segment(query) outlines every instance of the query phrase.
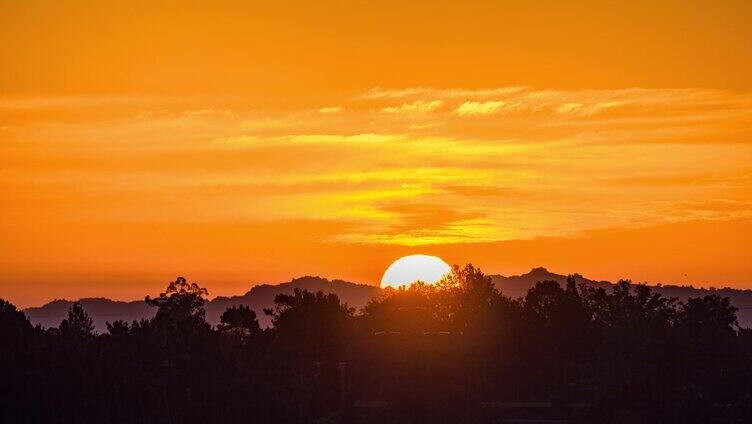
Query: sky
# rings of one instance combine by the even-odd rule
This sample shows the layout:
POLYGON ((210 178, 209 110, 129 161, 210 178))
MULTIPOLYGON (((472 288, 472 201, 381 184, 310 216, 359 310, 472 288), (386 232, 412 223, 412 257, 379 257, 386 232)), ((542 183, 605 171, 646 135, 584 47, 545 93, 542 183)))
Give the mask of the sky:
POLYGON ((179 274, 208 288, 211 295, 241 294, 258 282, 282 282, 306 274, 378 285, 388 264, 405 254, 431 254, 454 264, 473 263, 488 273, 518 274, 540 265, 560 273, 580 273, 590 278, 752 288, 752 77, 752 1, 642 1, 622 2, 422 1, 134 2, 0 1, 0 296, 24 308, 54 299, 94 296, 133 300, 156 293, 179 274))

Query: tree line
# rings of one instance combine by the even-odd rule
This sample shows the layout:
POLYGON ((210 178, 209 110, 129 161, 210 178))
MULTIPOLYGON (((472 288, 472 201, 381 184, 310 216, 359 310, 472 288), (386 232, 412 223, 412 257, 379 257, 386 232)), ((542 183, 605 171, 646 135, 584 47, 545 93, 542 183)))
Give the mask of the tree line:
POLYGON ((158 311, 151 320, 107 322, 107 333, 96 334, 92 320, 77 302, 57 328, 34 327, 13 304, 0 299, 0 422, 80 423, 85 422, 136 423, 239 422, 279 423, 442 422, 499 422, 505 418, 564 418, 573 422, 618 423, 752 423, 752 330, 737 326, 736 311, 727 298, 711 295, 680 301, 655 293, 650 287, 620 280, 611 290, 577 285, 572 277, 564 287, 553 281, 539 281, 523 298, 510 299, 496 289, 490 278, 471 265, 458 267, 436 284, 415 283, 402 289, 389 288, 357 312, 333 294, 300 290, 275 297, 274 307, 262 311, 272 319, 272 328, 261 329, 255 312, 246 306, 227 308, 216 327, 206 323, 204 305, 208 290, 179 276, 159 297, 144 299, 158 311))

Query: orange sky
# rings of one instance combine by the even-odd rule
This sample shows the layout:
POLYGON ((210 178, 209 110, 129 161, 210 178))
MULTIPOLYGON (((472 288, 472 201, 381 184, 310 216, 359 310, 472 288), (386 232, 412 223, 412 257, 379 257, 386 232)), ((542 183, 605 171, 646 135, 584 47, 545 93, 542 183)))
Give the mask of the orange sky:
POLYGON ((104 296, 128 300, 155 293, 179 273, 208 287, 211 295, 243 293, 254 282, 280 282, 306 273, 377 284, 389 262, 407 253, 435 254, 452 263, 474 262, 488 272, 520 273, 540 264, 560 273, 579 272, 592 278, 752 287, 752 77, 752 1, 734 1, 566 2, 241 2, 97 2, 0 1, 0 296, 24 307, 59 297, 104 296))

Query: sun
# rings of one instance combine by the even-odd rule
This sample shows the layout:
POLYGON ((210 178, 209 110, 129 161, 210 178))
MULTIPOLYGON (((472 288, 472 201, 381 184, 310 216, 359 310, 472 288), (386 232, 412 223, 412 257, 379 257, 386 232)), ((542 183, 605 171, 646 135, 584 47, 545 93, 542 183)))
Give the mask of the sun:
POLYGON ((440 280, 443 276, 451 271, 451 267, 439 257, 426 255, 412 255, 402 257, 393 262, 386 270, 382 278, 381 287, 398 287, 411 284, 419 280, 428 283, 434 283, 440 280))

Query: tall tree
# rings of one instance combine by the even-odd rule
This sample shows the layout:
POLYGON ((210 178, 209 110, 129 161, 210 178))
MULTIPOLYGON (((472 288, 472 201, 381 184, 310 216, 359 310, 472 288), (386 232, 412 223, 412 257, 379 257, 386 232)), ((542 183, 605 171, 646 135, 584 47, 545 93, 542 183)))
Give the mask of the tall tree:
POLYGON ((84 309, 81 303, 77 301, 70 306, 67 317, 61 321, 59 328, 61 335, 65 337, 76 337, 91 336, 95 334, 93 321, 84 309))
POLYGON ((32 329, 31 323, 24 313, 18 310, 15 305, 5 300, 0 298, 0 345, 6 346, 15 342, 25 335, 31 333, 32 329))
POLYGON ((223 313, 220 318, 220 323, 217 330, 226 334, 231 334, 240 340, 244 340, 249 337, 260 333, 261 331, 255 312, 245 305, 228 307, 223 313))
POLYGON ((165 291, 156 298, 146 296, 145 302, 150 305, 158 308, 154 321, 157 324, 190 324, 202 326, 207 325, 205 320, 204 297, 208 295, 207 289, 201 287, 196 283, 188 283, 184 277, 177 277, 175 281, 169 283, 165 291))

